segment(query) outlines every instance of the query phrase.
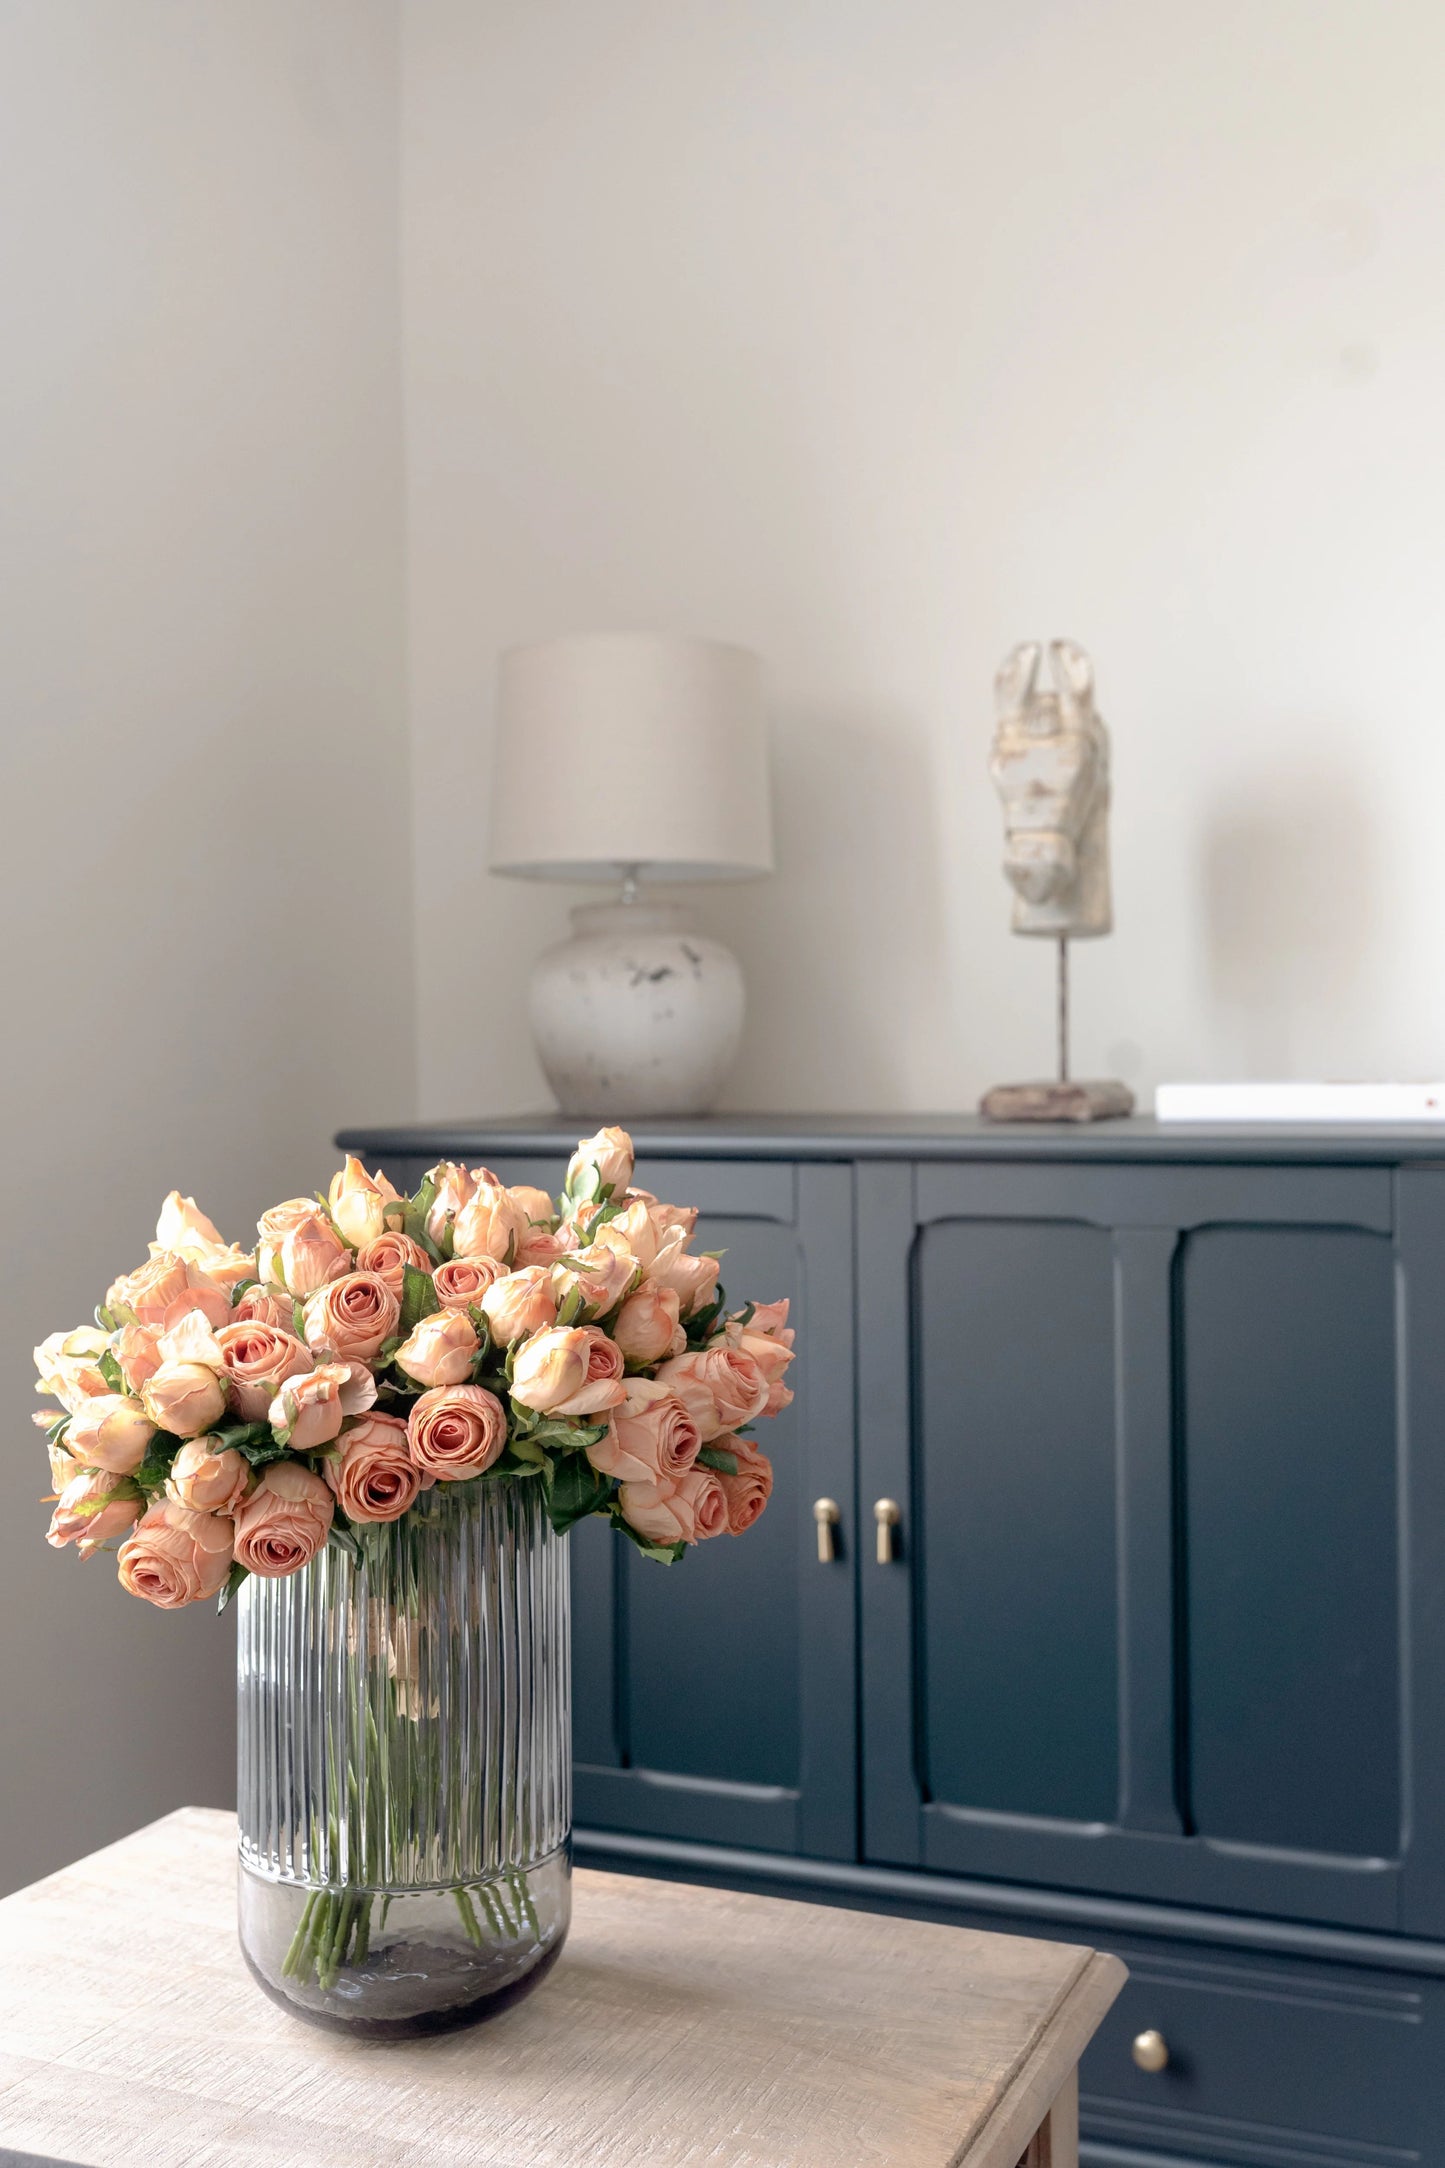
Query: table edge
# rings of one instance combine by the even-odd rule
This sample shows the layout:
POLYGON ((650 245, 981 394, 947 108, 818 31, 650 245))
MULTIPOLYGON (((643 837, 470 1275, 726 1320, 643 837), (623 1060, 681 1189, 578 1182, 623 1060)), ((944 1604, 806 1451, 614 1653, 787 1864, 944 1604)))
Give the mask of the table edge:
POLYGON ((1017 2168, 1038 2128, 1128 1978, 1127 1966, 1113 1954, 1092 1950, 1087 1963, 1063 1995, 979 2133, 953 2156, 947 2168, 1017 2168))

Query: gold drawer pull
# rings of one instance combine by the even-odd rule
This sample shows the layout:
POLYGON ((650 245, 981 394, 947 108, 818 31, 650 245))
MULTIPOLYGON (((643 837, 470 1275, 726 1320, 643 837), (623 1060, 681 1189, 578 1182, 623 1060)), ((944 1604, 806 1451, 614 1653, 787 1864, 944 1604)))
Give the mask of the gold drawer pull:
POLYGON ((842 1515, 837 1501, 825 1497, 814 1501, 813 1514, 817 1530, 817 1554, 819 1563, 830 1564, 837 1559, 837 1530, 842 1515))
POLYGON ((902 1521, 902 1511, 897 1502, 887 1498, 877 1500, 873 1509, 877 1530, 876 1557, 879 1565, 887 1565, 895 1560, 896 1549, 894 1532, 902 1521))
POLYGON ((1133 2041, 1131 2051, 1133 2061, 1140 2070, 1150 2073, 1158 2073, 1165 2070, 1170 2060, 1169 2048, 1163 2036, 1158 2030, 1150 2028, 1140 2033, 1133 2041))

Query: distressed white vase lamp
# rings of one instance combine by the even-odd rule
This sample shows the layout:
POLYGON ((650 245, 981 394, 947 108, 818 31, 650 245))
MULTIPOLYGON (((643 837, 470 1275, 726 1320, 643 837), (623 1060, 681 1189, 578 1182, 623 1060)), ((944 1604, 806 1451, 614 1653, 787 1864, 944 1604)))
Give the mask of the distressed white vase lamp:
POLYGON ((530 986, 530 1018, 538 1055, 562 1111, 582 1116, 688 1115, 712 1107, 737 1054, 744 1011, 744 983, 738 961, 722 943, 698 931, 689 906, 649 896, 644 881, 672 884, 751 878, 773 870, 761 662, 747 649, 703 638, 610 633, 559 638, 510 648, 501 657, 490 864, 499 874, 564 882, 620 881, 616 900, 573 907, 573 937, 539 957, 530 986))

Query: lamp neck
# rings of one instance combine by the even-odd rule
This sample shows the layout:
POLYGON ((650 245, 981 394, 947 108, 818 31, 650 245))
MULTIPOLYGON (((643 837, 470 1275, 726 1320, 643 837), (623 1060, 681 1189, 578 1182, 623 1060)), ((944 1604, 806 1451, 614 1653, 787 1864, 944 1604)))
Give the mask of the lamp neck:
POLYGON ((622 867, 623 876, 621 892, 619 900, 622 905, 630 907, 640 904, 642 900, 641 867, 637 863, 622 867))

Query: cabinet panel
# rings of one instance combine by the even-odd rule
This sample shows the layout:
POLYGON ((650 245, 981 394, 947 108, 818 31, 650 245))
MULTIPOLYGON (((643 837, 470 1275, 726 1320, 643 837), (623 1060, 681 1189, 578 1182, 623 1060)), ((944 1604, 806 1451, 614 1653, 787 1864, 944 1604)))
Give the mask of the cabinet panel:
POLYGON ((1188 1795, 1194 1828, 1212 1838, 1323 1853, 1394 1857, 1400 1842, 1395 1293, 1393 1249, 1385 1237, 1349 1229, 1210 1227, 1186 1237, 1177 1264, 1187 1575, 1188 1795))
POLYGON ((914 1254, 918 1365, 916 1530, 924 1561, 914 1589, 921 1608, 923 1777, 929 1797, 981 1808, 1091 1820, 1112 1820, 1118 1803, 1116 1556, 1114 1481, 1113 1257, 1108 1232, 1067 1222, 948 1221, 923 1229, 914 1254))

